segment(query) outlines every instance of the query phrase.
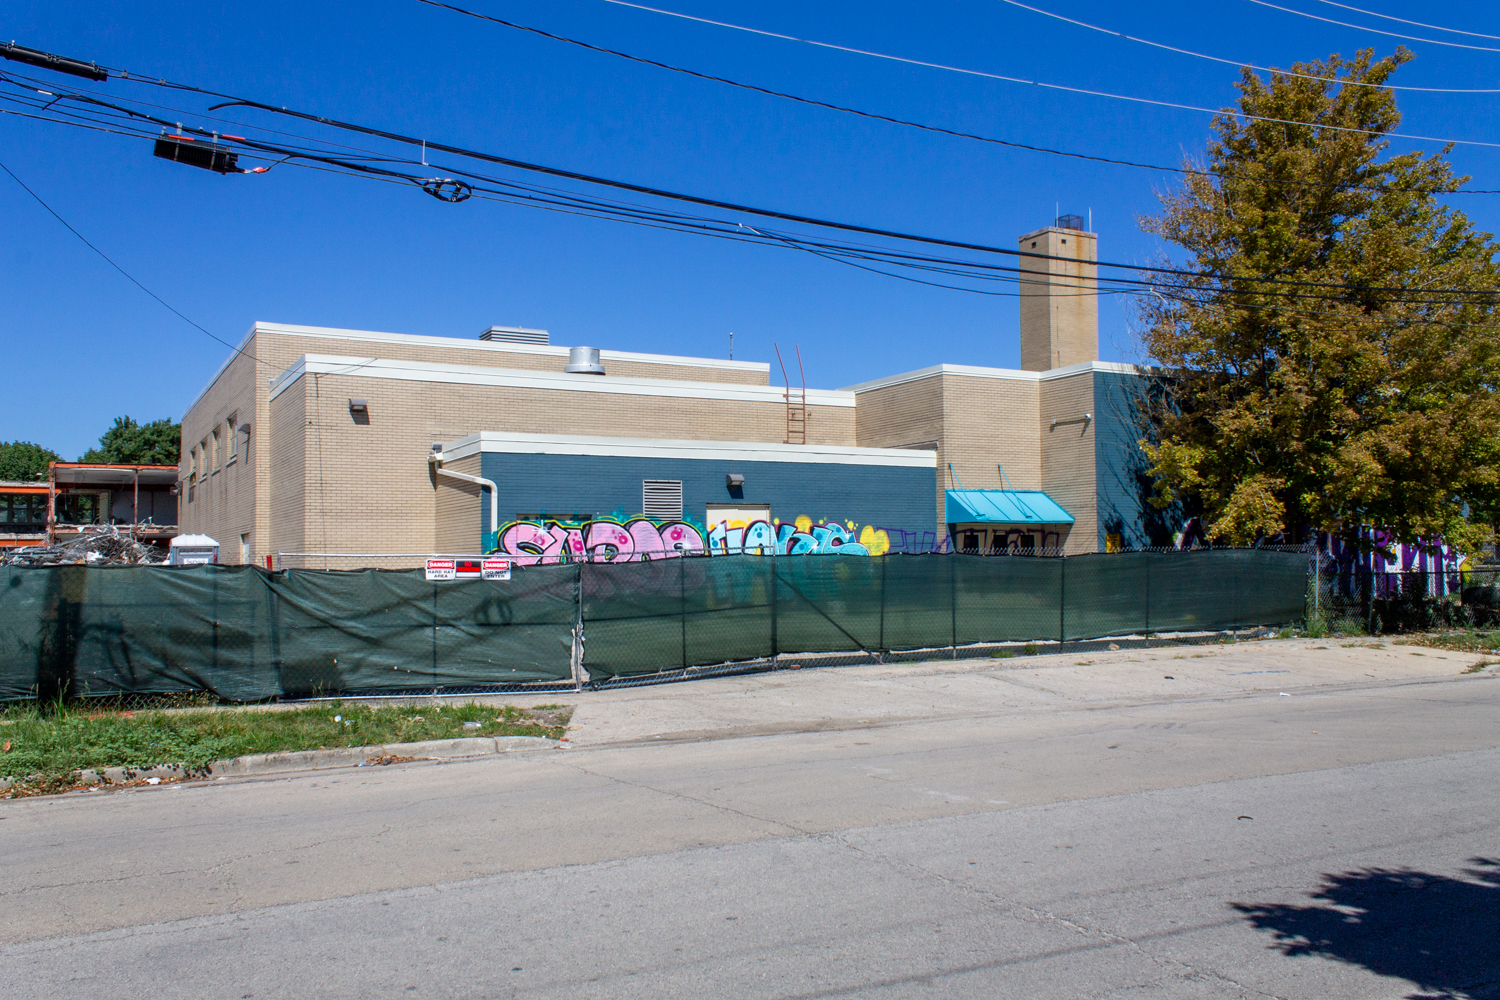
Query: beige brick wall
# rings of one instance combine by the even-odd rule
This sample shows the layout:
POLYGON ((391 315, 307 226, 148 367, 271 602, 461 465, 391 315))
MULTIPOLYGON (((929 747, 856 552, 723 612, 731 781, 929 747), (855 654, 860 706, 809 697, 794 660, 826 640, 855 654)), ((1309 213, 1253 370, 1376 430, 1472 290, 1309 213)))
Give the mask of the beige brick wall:
POLYGON ((240 535, 249 534, 252 559, 263 549, 257 523, 256 492, 257 471, 267 455, 260 434, 255 377, 257 362, 252 343, 237 357, 183 420, 181 476, 184 487, 179 497, 179 522, 184 533, 209 534, 221 544, 221 562, 233 564, 241 562, 240 535), (233 414, 237 425, 252 424, 248 438, 235 432, 234 457, 229 458, 230 430, 227 420, 233 414), (203 473, 188 483, 192 450, 203 450, 206 440, 208 457, 199 462, 203 473), (214 429, 220 432, 218 462, 212 461, 214 429))
POLYGON ((1094 234, 1049 227, 1020 237, 1020 248, 1024 253, 1064 259, 1042 259, 1026 256, 1020 257, 1020 330, 1022 369, 1040 372, 1098 359, 1097 282, 1097 238, 1094 234))
MULTIPOLYGON (((286 522, 290 485, 273 485, 272 456, 283 462, 295 460, 311 425, 284 419, 272 419, 267 383, 307 353, 336 354, 529 370, 562 371, 567 358, 480 347, 445 347, 287 335, 260 329, 245 344, 243 354, 230 363, 183 418, 183 477, 190 450, 235 411, 239 422, 252 424, 248 447, 242 435, 238 460, 226 471, 207 475, 179 498, 179 520, 185 532, 208 534, 221 542, 225 561, 239 561, 239 534, 250 533, 251 560, 258 563, 277 551, 301 551, 318 539, 304 515, 297 525, 286 522), (274 436, 278 432, 294 435, 286 453, 274 436), (279 508, 271 502, 274 489, 284 498, 279 508)), ((703 366, 657 364, 612 360, 605 363, 610 375, 767 385, 765 373, 703 366)), ((818 443, 853 443, 854 434, 853 408, 820 408, 809 413, 808 441, 818 443)), ((636 411, 631 424, 598 431, 601 421, 592 421, 588 430, 569 430, 537 409, 525 422, 535 432, 611 434, 615 436, 668 436, 650 431, 653 413, 636 411)), ((434 440, 448 440, 479 430, 520 430, 500 422, 487 425, 460 417, 449 422, 422 421, 422 434, 434 440)), ((767 407, 780 413, 774 419, 761 412, 755 418, 749 440, 782 441, 785 435, 785 406, 767 407)), ((739 439, 733 415, 720 411, 708 423, 720 439, 739 439)), ((692 401, 679 401, 678 417, 667 423, 685 428, 692 424, 681 416, 692 401)), ((504 414, 501 389, 484 412, 504 414)), ((347 418, 346 403, 340 398, 339 405, 347 418)))
POLYGON ((1041 488, 1075 517, 1075 523, 1066 541, 1065 550, 1069 555, 1096 551, 1098 537, 1094 421, 1080 422, 1084 414, 1094 414, 1094 377, 1091 370, 1076 375, 1041 381, 1039 434, 1041 442, 1041 488), (1067 422, 1052 426, 1053 419, 1067 422))
POLYGON ((948 373, 935 373, 925 378, 859 392, 856 421, 858 445, 872 447, 899 447, 936 442, 938 465, 935 487, 935 521, 940 537, 945 531, 946 489, 961 486, 978 489, 1004 488, 998 465, 1002 465, 1015 489, 1041 489, 1040 446, 1031 430, 1038 418, 1038 383, 1028 379, 999 379, 948 373))
MULTIPOLYGON (((482 536, 481 527, 482 513, 490 501, 488 491, 477 485, 446 477, 435 476, 435 531, 436 551, 454 554, 473 554, 481 552, 482 536)), ((444 463, 444 467, 452 471, 476 476, 481 475, 481 455, 477 454, 464 459, 444 463)))
MULTIPOLYGON (((507 350, 504 345, 476 340, 470 345, 460 342, 450 346, 307 336, 261 331, 256 339, 276 342, 275 356, 288 358, 281 370, 303 354, 342 355, 519 370, 562 372, 567 364, 567 356, 527 352, 523 349, 507 350)), ((759 385, 769 385, 767 373, 757 370, 729 369, 705 365, 667 364, 625 360, 605 356, 606 376, 653 378, 670 380, 759 385)))
POLYGON ((308 552, 305 526, 307 421, 305 387, 299 382, 278 396, 269 406, 269 420, 263 422, 264 438, 275 443, 274 454, 269 463, 265 481, 270 530, 266 548, 268 552, 308 552))
MULTIPOLYGON (((780 442, 785 434, 785 407, 780 402, 686 399, 619 394, 443 384, 361 377, 356 374, 305 375, 276 398, 271 431, 277 443, 277 468, 303 465, 301 514, 296 513, 293 493, 279 493, 275 516, 278 522, 302 518, 300 551, 375 552, 476 551, 478 544, 477 507, 461 512, 460 504, 478 504, 478 494, 444 481, 436 487, 426 462, 432 442, 449 442, 479 430, 629 437, 780 442), (357 424, 347 410, 350 397, 368 400, 369 424, 357 424), (301 410, 286 397, 303 400, 301 410)), ((809 424, 809 442, 853 445, 855 408, 816 407, 809 424)), ((277 528, 278 548, 289 551, 294 530, 277 528)), ((455 471, 472 471, 463 464, 454 464, 455 471)))

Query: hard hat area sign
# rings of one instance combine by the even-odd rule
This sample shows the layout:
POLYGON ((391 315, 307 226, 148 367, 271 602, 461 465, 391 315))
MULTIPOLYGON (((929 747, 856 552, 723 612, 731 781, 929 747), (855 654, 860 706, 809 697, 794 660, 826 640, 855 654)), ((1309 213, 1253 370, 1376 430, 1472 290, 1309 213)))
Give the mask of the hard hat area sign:
POLYGON ((511 561, 507 559, 474 558, 470 559, 430 559, 426 561, 426 580, 433 581, 470 580, 476 579, 493 580, 509 580, 511 576, 511 561))

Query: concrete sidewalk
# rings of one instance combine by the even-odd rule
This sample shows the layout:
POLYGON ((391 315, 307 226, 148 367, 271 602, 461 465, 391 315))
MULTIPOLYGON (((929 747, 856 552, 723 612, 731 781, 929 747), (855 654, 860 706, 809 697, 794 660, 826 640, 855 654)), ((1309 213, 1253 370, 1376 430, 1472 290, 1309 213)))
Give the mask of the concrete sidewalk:
MULTIPOLYGON (((1363 638, 1254 640, 1227 644, 876 665, 806 668, 574 694, 508 695, 482 699, 524 706, 565 702, 576 706, 568 738, 576 746, 732 738, 777 733, 848 730, 928 720, 1183 701, 1300 694, 1312 691, 1452 679, 1486 657, 1363 638)), ((1473 676, 1494 676, 1496 667, 1473 676)))

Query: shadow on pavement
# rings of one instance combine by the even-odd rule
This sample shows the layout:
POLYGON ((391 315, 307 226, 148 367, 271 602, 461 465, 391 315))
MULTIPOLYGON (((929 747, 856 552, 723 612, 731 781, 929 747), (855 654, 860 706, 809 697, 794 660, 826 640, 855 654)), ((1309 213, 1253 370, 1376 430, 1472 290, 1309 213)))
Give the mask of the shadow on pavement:
POLYGON ((1272 932, 1276 947, 1289 957, 1313 955, 1362 966, 1377 974, 1405 979, 1417 985, 1419 991, 1407 995, 1408 1000, 1477 1000, 1500 997, 1500 859, 1473 858, 1462 879, 1402 869, 1368 869, 1324 876, 1323 886, 1310 897, 1322 903, 1305 906, 1278 904, 1233 904, 1255 928, 1272 932))

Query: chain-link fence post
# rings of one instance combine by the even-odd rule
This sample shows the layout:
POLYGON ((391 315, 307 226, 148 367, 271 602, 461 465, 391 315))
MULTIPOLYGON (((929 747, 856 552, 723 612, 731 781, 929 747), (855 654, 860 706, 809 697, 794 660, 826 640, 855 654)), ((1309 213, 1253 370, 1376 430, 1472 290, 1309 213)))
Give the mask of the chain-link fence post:
POLYGON ((685 589, 685 559, 679 556, 679 594, 680 606, 679 610, 681 642, 681 665, 684 670, 688 667, 686 624, 687 615, 685 589))
POLYGON ((1154 553, 1148 551, 1143 553, 1145 564, 1145 599, 1144 622, 1144 636, 1146 640, 1150 638, 1151 569, 1154 553))
POLYGON ((778 616, 779 595, 778 590, 779 570, 777 562, 778 557, 773 550, 770 563, 771 571, 770 604, 771 624, 771 658, 773 666, 779 653, 778 616))
POLYGON ((579 566, 574 581, 574 617, 573 638, 570 665, 575 691, 582 691, 584 675, 583 666, 584 643, 583 628, 583 582, 582 567, 579 566))
POLYGON ((1059 584, 1058 588, 1059 602, 1059 638, 1060 652, 1064 644, 1066 636, 1065 623, 1066 577, 1066 556, 1059 556, 1059 584))
POLYGON ((877 645, 881 652, 885 650, 884 636, 886 593, 886 566, 889 556, 883 555, 879 557, 881 570, 880 583, 880 600, 878 640, 877 645))
POLYGON ((957 602, 956 585, 956 554, 950 551, 948 559, 950 583, 950 632, 951 640, 950 644, 951 658, 956 660, 956 606, 957 602))

